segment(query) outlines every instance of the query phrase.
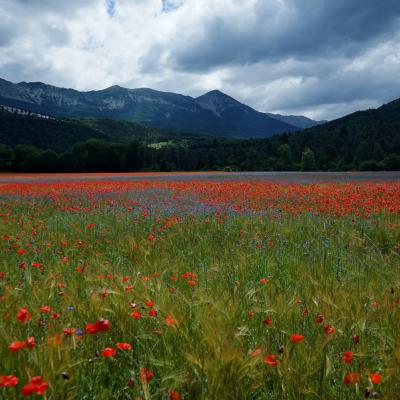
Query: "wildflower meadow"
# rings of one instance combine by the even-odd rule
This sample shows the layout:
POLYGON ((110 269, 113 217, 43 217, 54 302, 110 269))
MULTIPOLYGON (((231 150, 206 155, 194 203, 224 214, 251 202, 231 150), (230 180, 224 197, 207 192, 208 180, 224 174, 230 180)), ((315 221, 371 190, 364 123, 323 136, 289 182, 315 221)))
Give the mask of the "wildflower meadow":
POLYGON ((190 179, 92 180, 84 181, 65 179, 0 183, 0 399, 41 398, 50 400, 134 399, 196 400, 331 399, 400 399, 400 182, 297 183, 250 180, 201 179, 194 176, 190 179))

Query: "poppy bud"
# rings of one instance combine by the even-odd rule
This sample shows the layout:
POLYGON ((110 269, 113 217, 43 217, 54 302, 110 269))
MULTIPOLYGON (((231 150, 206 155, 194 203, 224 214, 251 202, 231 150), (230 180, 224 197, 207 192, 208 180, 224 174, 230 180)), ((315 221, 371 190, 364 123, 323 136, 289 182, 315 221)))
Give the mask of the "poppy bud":
POLYGON ((370 398, 375 399, 379 397, 379 393, 369 388, 366 388, 364 393, 365 397, 366 398, 370 398))
POLYGON ((356 335, 353 335, 352 339, 355 344, 359 344, 360 340, 360 336, 358 334, 354 334, 356 335))

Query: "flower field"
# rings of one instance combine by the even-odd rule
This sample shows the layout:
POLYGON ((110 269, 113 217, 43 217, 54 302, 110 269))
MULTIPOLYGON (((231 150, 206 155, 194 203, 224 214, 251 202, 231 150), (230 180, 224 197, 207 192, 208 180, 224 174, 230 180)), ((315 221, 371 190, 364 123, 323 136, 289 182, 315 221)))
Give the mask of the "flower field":
POLYGON ((83 181, 62 180, 0 183, 0 399, 39 398, 59 400, 68 399, 195 399, 253 399, 351 399, 376 398, 393 400, 400 398, 400 182, 317 183, 306 184, 216 179, 202 180, 194 177, 190 179, 95 180, 83 181))

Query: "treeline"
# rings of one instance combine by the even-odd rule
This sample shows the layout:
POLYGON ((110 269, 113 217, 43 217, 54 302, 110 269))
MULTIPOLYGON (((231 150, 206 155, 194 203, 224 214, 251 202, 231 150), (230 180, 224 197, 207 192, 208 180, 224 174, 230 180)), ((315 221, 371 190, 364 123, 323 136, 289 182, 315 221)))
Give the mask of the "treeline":
POLYGON ((115 143, 94 139, 75 144, 70 151, 59 153, 49 149, 45 150, 28 145, 17 145, 13 147, 0 144, 0 170, 18 172, 90 172, 167 171, 219 170, 246 171, 329 170, 333 171, 350 170, 400 170, 400 140, 388 144, 376 142, 372 144, 364 140, 353 146, 344 135, 336 139, 336 147, 329 143, 322 143, 317 139, 313 140, 302 132, 295 134, 281 135, 268 139, 247 140, 199 138, 190 141, 174 142, 158 147, 135 141, 128 143, 115 143))

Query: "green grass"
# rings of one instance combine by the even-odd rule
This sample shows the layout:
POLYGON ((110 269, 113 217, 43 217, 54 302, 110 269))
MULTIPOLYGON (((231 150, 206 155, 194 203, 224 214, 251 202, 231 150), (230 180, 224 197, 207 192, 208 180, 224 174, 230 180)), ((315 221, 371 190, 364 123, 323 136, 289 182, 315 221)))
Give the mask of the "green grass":
MULTIPOLYGON (((20 206, 0 227, 2 235, 9 235, 9 240, 0 241, 0 270, 7 274, 0 282, 1 303, 0 374, 16 374, 24 384, 30 376, 43 375, 50 387, 43 397, 49 399, 168 399, 170 390, 177 390, 183 399, 362 399, 367 387, 379 392, 380 398, 393 400, 400 397, 400 305, 396 303, 400 296, 400 231, 396 225, 389 227, 385 214, 369 220, 323 216, 278 217, 238 216, 217 221, 215 217, 182 217, 178 223, 165 228, 163 215, 147 218, 102 207, 85 212, 65 213, 47 206, 46 200, 37 200, 35 205, 21 201, 20 206), (64 327, 85 328, 86 323, 95 322, 102 317, 110 320, 111 330, 91 335, 66 337, 61 333, 64 327), (35 349, 13 353, 8 350, 9 343, 34 335, 37 343, 35 349), (114 359, 97 356, 104 347, 114 347, 116 342, 127 342, 133 345, 132 351, 119 351, 114 359), (27 306, 32 318, 27 324, 16 320, 17 309, 27 306), (343 380, 346 373, 361 372, 360 384, 344 385, 343 380), (278 354, 282 363, 277 368, 263 363, 266 354, 278 354), (141 381, 138 370, 143 367, 154 370, 154 377, 147 383, 141 381), (45 304, 62 316, 54 321, 38 309, 45 304), (180 275, 189 271, 198 275, 196 286, 190 286, 180 275), (157 317, 149 317, 144 301, 154 300, 157 317), (367 376, 376 372, 382 373, 382 383, 373 386, 367 376), (135 303, 144 316, 140 319, 132 319, 130 303, 135 303), (351 365, 342 363, 342 353, 350 350, 355 354, 351 365), (303 342, 291 343, 290 336, 293 332, 305 335, 303 342), (332 325, 336 332, 328 337, 324 333, 324 323, 332 325), (16 248, 32 243, 25 255, 17 255, 16 248), (168 326, 163 322, 166 315, 172 315, 177 325, 168 326), (35 260, 43 265, 43 270, 29 266, 35 260), (317 324, 315 317, 321 313, 325 322, 317 324), (262 353, 255 358, 250 355, 258 347, 262 353), (273 320, 268 327, 262 322, 267 316, 273 320), (360 344, 353 343, 353 335, 360 335, 360 344), (124 290, 129 283, 135 287, 129 293, 124 290), (84 272, 76 272, 76 266, 86 266, 84 272), (25 270, 18 267, 23 260, 28 264, 25 270), (158 240, 147 240, 152 231, 158 240), (97 277, 101 275, 113 274, 112 279, 97 277), (60 338, 60 346, 48 343, 60 338), (260 278, 269 278, 269 283, 261 284, 260 278), (129 276, 129 282, 122 282, 122 276, 129 276), (68 373, 69 379, 63 379, 62 372, 68 373), (89 224, 97 224, 92 229, 85 228, 89 224)), ((0 399, 19 399, 20 385, 15 388, 0 388, 0 399)))

